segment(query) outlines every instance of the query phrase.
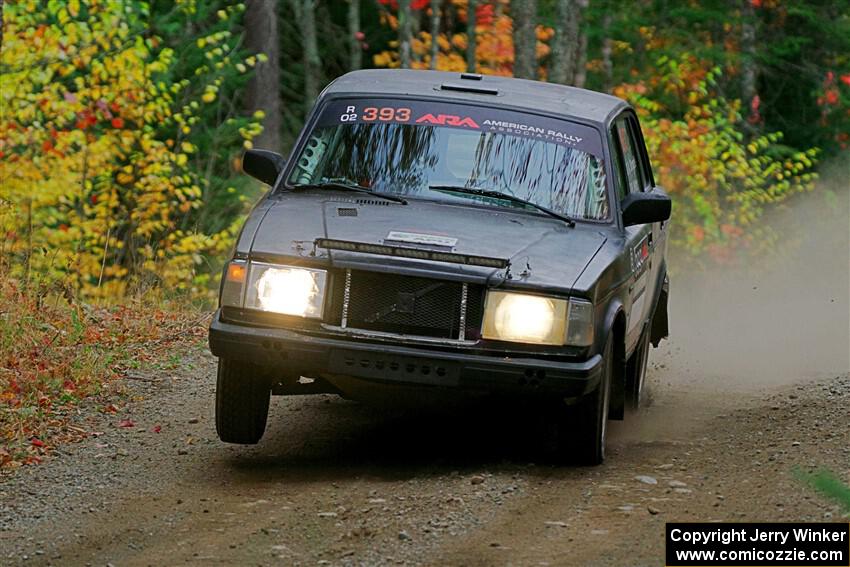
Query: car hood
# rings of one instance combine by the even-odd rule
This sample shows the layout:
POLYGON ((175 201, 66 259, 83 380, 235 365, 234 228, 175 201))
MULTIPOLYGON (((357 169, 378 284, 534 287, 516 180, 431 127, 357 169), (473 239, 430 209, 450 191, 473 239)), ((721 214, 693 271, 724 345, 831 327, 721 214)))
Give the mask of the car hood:
POLYGON ((407 206, 379 199, 346 196, 337 198, 296 193, 279 196, 273 206, 267 207, 253 237, 250 254, 255 257, 280 257, 295 256, 305 259, 329 260, 336 267, 355 267, 494 282, 509 278, 513 287, 535 289, 569 290, 607 239, 598 226, 580 223, 572 229, 561 220, 533 213, 494 208, 411 200, 407 206), (508 260, 510 267, 503 269, 320 248, 313 243, 320 238, 361 243, 398 246, 508 260), (435 243, 416 242, 421 236, 437 238, 435 243))

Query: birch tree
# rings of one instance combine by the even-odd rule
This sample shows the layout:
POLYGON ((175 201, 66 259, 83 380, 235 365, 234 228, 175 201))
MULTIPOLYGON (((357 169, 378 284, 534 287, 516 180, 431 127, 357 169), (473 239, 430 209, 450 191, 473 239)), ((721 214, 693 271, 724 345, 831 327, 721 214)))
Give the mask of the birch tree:
POLYGON ((360 17, 360 0, 349 0, 348 14, 349 52, 349 70, 359 70, 362 66, 361 28, 360 17))
POLYGON ((757 95, 757 86, 756 47, 755 12, 753 4, 751 0, 743 0, 741 36, 741 74, 742 80, 741 91, 743 101, 750 109, 754 99, 757 95))
POLYGON ((411 65, 412 17, 410 5, 410 0, 399 0, 399 9, 398 13, 399 25, 399 46, 400 64, 401 68, 408 69, 411 65))
POLYGON ((602 20, 602 30, 603 36, 601 52, 602 58, 603 90, 610 93, 613 86, 613 62, 612 58, 613 52, 613 41, 611 37, 611 18, 610 11, 606 11, 602 20))
POLYGON ((431 31, 430 68, 433 70, 437 68, 438 57, 439 53, 439 46, 438 39, 440 32, 440 0, 431 0, 431 31))

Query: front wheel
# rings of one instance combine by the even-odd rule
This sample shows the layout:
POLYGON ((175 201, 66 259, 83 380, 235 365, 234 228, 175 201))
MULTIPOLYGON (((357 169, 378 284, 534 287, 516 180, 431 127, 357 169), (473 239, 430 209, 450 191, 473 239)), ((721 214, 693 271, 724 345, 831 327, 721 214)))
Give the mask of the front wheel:
POLYGON ((598 387, 592 393, 581 398, 575 406, 561 409, 556 418, 558 424, 556 433, 558 458, 584 465, 598 465, 604 461, 611 387, 613 371, 613 338, 609 335, 603 351, 602 373, 598 387))
POLYGON ((271 391, 270 383, 265 377, 261 367, 255 364, 220 358, 218 362, 218 369, 216 393, 216 427, 219 438, 225 442, 241 444, 256 444, 263 436, 267 420, 271 391))

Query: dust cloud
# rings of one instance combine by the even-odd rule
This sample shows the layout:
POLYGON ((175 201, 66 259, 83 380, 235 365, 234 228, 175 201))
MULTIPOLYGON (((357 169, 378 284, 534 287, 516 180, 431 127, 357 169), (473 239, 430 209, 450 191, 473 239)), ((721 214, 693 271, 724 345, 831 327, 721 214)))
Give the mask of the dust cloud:
POLYGON ((752 258, 748 266, 734 269, 713 269, 695 273, 678 273, 671 282, 671 340, 652 353, 650 361, 650 385, 655 380, 657 388, 685 386, 699 390, 739 392, 818 379, 826 379, 850 372, 850 159, 824 169, 817 190, 797 197, 773 211, 764 219, 779 237, 775 256, 752 258))

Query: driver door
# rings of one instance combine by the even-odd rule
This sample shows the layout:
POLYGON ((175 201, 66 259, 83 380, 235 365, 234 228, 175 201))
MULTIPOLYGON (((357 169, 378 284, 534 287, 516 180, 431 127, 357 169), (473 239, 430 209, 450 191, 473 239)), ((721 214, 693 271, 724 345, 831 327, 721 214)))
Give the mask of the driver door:
MULTIPOLYGON (((640 337, 644 322, 649 315, 653 294, 651 272, 651 253, 653 245, 653 224, 624 227, 626 249, 629 256, 631 273, 628 282, 628 301, 626 333, 626 348, 629 353, 640 337)), ((636 116, 629 112, 624 112, 613 124, 611 134, 614 150, 614 164, 617 171, 618 196, 621 201, 629 194, 651 190, 651 181, 642 161, 644 155, 639 151, 636 116)))

